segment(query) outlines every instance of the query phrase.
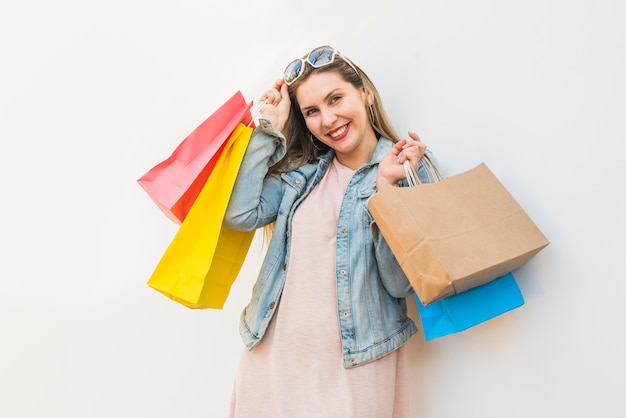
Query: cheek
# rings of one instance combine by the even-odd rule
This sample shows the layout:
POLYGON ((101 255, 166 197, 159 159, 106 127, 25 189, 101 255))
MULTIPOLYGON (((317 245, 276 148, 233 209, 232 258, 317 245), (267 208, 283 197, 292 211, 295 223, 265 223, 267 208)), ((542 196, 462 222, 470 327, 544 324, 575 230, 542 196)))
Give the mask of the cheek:
POLYGON ((308 130, 315 135, 316 135, 319 130, 319 124, 316 123, 316 118, 313 118, 309 117, 311 118, 305 118, 305 125, 308 130))

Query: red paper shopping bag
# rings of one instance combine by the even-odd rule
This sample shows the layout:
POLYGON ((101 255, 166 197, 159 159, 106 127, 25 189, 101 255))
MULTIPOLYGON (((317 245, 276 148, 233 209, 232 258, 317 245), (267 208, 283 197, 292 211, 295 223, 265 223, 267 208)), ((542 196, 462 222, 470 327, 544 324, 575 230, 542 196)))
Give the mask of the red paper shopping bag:
POLYGON ((234 95, 185 138, 167 159, 155 166, 137 180, 164 213, 175 222, 179 224, 183 221, 208 178, 223 150, 228 138, 240 122, 247 126, 252 120, 250 110, 253 102, 247 103, 239 90, 234 95))

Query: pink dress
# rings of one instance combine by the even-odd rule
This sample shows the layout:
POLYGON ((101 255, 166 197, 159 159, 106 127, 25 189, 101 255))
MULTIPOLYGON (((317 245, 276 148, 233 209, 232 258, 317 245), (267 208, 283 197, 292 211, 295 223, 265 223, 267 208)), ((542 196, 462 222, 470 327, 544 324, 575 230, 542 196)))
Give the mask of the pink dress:
POLYGON ((407 418, 409 406, 404 346, 381 359, 350 369, 345 369, 342 362, 340 333, 338 320, 335 269, 335 248, 337 221, 343 196, 354 171, 334 160, 325 176, 294 213, 290 262, 286 282, 279 305, 261 343, 250 351, 244 349, 235 380, 229 417, 234 418, 329 418, 337 417, 380 418, 407 418))

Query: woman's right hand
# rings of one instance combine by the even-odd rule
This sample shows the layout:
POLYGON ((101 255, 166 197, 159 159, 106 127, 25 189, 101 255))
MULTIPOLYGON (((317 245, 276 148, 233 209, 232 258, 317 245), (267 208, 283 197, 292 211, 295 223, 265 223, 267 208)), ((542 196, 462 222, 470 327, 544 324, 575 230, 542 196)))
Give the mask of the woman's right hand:
POLYGON ((260 110, 260 116, 270 122, 274 130, 282 132, 289 116, 290 108, 290 100, 288 92, 288 87, 281 78, 274 83, 271 89, 267 90, 259 99, 261 101, 267 101, 266 105, 260 110))

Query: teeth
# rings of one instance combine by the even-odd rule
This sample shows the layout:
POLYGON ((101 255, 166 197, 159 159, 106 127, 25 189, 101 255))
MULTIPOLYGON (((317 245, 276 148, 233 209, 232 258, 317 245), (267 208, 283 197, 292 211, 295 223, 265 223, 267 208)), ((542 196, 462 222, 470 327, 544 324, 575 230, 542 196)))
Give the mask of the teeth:
POLYGON ((329 133, 330 136, 334 138, 339 136, 343 134, 346 130, 347 128, 344 126, 331 133, 329 133))

